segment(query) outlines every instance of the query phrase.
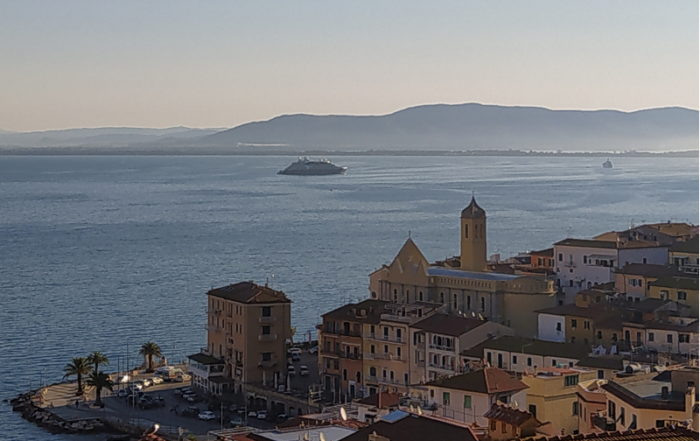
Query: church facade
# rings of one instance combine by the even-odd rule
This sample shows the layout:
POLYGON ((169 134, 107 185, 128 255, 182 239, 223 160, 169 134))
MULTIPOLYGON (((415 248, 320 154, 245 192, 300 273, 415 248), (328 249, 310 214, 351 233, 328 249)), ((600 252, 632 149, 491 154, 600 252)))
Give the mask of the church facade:
POLYGON ((486 214, 472 197, 471 204, 461 212, 460 245, 460 257, 442 262, 430 263, 425 257, 411 238, 407 240, 390 265, 384 265, 370 275, 370 286, 371 298, 401 304, 427 302, 443 304, 448 313, 475 317, 479 316, 514 329, 518 335, 537 337, 537 314, 533 311, 557 305, 555 281, 544 278, 487 271, 486 214))

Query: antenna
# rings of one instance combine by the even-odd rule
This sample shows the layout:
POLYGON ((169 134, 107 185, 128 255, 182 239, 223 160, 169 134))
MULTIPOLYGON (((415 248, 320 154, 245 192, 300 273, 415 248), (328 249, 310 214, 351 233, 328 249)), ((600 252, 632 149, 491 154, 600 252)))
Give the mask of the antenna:
POLYGON ((340 414, 343 421, 347 421, 348 417, 347 418, 347 413, 344 408, 341 407, 340 410, 340 414))

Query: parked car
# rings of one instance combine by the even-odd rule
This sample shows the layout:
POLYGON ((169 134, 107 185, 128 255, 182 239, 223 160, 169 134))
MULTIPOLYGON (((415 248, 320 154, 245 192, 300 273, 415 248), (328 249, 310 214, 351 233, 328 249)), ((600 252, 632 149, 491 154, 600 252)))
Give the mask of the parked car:
POLYGON ((257 419, 260 420, 265 420, 267 417, 267 411, 263 410, 257 412, 257 419))
POLYGON ((191 390, 190 386, 182 386, 175 389, 175 394, 177 395, 181 395, 187 392, 191 391, 191 390))
POLYGON ((144 387, 148 387, 153 385, 153 381, 152 380, 147 378, 148 379, 141 380, 144 387))
POLYGON ((196 406, 190 406, 181 412, 183 416, 192 417, 198 416, 200 412, 199 408, 196 406))
POLYGON ((126 389, 121 389, 117 391, 116 394, 117 397, 122 398, 126 397, 129 393, 126 389))
POLYGON ((178 375, 174 380, 176 382, 186 382, 191 380, 191 376, 188 374, 180 374, 182 375, 178 375))
POLYGON ((283 422, 287 420, 287 418, 286 414, 282 413, 282 414, 277 415, 276 420, 278 422, 283 422))
POLYGON ((125 375, 117 377, 116 383, 119 384, 124 384, 129 382, 130 381, 130 377, 128 375, 125 375))
POLYGON ((309 371, 307 366, 305 365, 301 365, 300 368, 300 372, 299 372, 301 376, 307 376, 309 375, 309 371))
POLYGON ((151 381, 154 386, 155 385, 163 383, 163 379, 159 376, 155 376, 151 378, 151 381))
POLYGON ((301 360, 300 355, 295 353, 293 353, 291 358, 293 362, 297 362, 301 360))
POLYGON ((288 374, 293 376, 294 375, 296 374, 295 367, 293 365, 289 365, 288 368, 288 374))
POLYGON ((257 412, 255 411, 252 411, 248 412, 248 418, 257 418, 257 412))
POLYGON ((230 421, 231 426, 234 427, 242 426, 244 424, 243 419, 238 416, 234 416, 230 421))
POLYGON ((144 380, 137 380, 133 382, 131 386, 135 389, 138 390, 143 390, 145 387, 143 381, 144 380))
POLYGON ((302 351, 300 348, 296 347, 293 347, 288 350, 289 354, 290 352, 293 356, 293 354, 297 354, 298 355, 302 353, 302 351))
POLYGON ((236 404, 231 404, 228 408, 229 411, 231 412, 235 412, 239 409, 238 408, 236 404))
POLYGON ((318 351, 318 346, 313 346, 315 347, 312 347, 307 351, 311 354, 316 354, 318 351))
POLYGON ((211 411, 207 410, 198 414, 198 419, 207 421, 216 419, 216 415, 211 411))

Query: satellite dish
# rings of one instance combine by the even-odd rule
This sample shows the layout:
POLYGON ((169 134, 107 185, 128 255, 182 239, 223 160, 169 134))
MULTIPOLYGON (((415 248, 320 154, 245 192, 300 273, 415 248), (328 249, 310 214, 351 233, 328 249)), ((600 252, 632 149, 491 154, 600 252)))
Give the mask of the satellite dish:
POLYGON ((418 413, 419 415, 423 415, 423 414, 422 410, 420 406, 417 406, 418 413))
POLYGON ((326 439, 325 435, 321 432, 320 431, 319 436, 320 441, 326 441, 326 439))
POLYGON ((511 407, 515 409, 516 408, 518 408, 518 402, 514 400, 511 403, 511 407))
POLYGON ((347 421, 347 413, 344 408, 341 407, 340 410, 340 414, 343 421, 347 421))

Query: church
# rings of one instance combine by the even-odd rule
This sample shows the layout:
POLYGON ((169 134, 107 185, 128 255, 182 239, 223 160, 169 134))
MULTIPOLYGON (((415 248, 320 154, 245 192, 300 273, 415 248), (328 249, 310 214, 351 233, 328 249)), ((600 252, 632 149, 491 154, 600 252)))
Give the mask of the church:
POLYGON ((537 337, 537 315, 535 311, 557 305, 555 282, 545 278, 493 272, 487 270, 486 213, 472 196, 471 203, 461 212, 460 245, 460 255, 442 262, 429 263, 413 240, 409 237, 393 261, 370 274, 370 286, 371 298, 402 304, 421 302, 444 304, 446 312, 474 317, 481 317, 514 329, 520 336, 537 337))

